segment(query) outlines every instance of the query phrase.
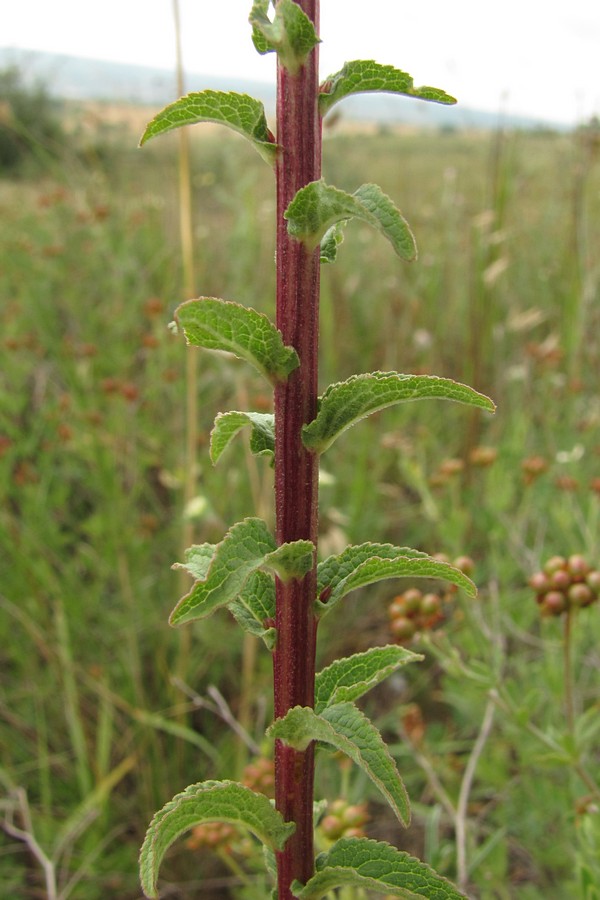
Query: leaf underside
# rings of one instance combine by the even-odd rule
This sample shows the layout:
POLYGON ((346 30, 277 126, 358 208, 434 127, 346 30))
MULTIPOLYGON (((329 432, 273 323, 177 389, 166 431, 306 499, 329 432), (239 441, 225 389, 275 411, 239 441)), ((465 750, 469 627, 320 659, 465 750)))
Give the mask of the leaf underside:
POLYGON ((323 242, 320 253, 330 262, 335 256, 334 250, 341 238, 341 232, 337 229, 329 235, 330 229, 338 223, 344 223, 353 217, 365 221, 386 237, 399 257, 409 261, 416 259, 416 244, 409 226, 390 198, 376 184, 363 184, 352 195, 326 184, 322 179, 310 183, 298 191, 284 213, 290 235, 303 242, 310 251, 323 242))
POLYGON ((292 894, 299 900, 319 900, 334 890, 347 885, 385 895, 413 900, 420 897, 424 900, 466 900, 466 896, 447 880, 424 863, 386 843, 365 838, 342 838, 336 842, 328 852, 319 855, 316 860, 316 873, 304 886, 297 882, 292 883, 292 894))
POLYGON ((316 418, 302 428, 302 438, 306 448, 314 452, 322 453, 346 430, 370 414, 399 403, 423 399, 447 399, 494 412, 495 406, 489 398, 467 386, 447 378, 428 375, 405 375, 394 372, 375 372, 353 376, 346 381, 330 385, 320 399, 316 418))
POLYGON ((230 781, 208 781, 190 786, 166 804, 153 818, 148 829, 140 854, 140 878, 145 895, 151 898, 158 897, 157 886, 158 872, 165 854, 174 841, 185 832, 203 822, 225 822, 247 828, 267 846, 280 851, 295 828, 293 823, 285 823, 268 798, 241 784, 230 781))
POLYGON ((204 122, 217 123, 228 127, 248 139, 257 151, 270 165, 274 165, 279 150, 268 127, 264 107, 261 102, 245 94, 208 90, 188 94, 167 106, 153 118, 147 127, 140 141, 140 147, 154 137, 186 125, 192 125, 204 122))
POLYGON ((183 330, 188 344, 208 349, 228 352, 246 360, 273 384, 286 381, 289 375, 300 363, 294 348, 284 345, 281 333, 265 315, 240 304, 218 298, 201 297, 197 299, 186 301, 178 307, 175 314, 177 323, 183 330))
POLYGON ((234 439, 239 432, 247 426, 251 426, 250 449, 254 456, 266 456, 273 459, 275 442, 274 429, 274 416, 270 413, 231 411, 224 413, 219 413, 216 417, 210 438, 210 454, 211 460, 215 465, 223 453, 234 439))
POLYGON ((244 631, 262 639, 268 650, 273 651, 276 642, 275 615, 275 585, 271 576, 265 572, 259 570, 252 573, 237 598, 228 604, 228 608, 240 626, 244 631))
POLYGON ((340 71, 328 77, 320 88, 319 109, 323 116, 338 102, 351 94, 374 92, 392 93, 453 106, 457 100, 440 89, 429 87, 414 88, 413 78, 409 74, 390 65, 383 65, 371 60, 357 60, 346 63, 340 71))

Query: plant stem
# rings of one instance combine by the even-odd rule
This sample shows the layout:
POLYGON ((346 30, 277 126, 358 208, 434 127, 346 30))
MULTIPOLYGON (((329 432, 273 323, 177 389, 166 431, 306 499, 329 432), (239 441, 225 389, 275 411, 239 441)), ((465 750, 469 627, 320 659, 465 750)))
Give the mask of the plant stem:
MULTIPOLYGON (((315 47, 298 73, 292 74, 278 63, 277 88, 277 141, 281 148, 277 166, 277 323, 286 344, 295 347, 301 364, 275 391, 275 480, 276 532, 277 544, 304 539, 317 543, 318 509, 318 459, 301 444, 301 427, 316 416, 318 360, 319 251, 308 252, 302 243, 289 237, 283 213, 298 190, 321 176, 321 125, 317 107, 318 85, 318 55, 315 47)), ((314 706, 316 623, 314 612, 316 566, 302 580, 277 581, 277 646, 274 655, 274 692, 275 718, 282 717, 292 706, 314 706)), ((313 805, 314 745, 301 752, 276 741, 275 756, 276 805, 286 821, 295 821, 296 830, 277 859, 279 900, 291 900, 290 885, 295 878, 305 883, 313 874, 313 805)), ((318 30, 319 0, 300 0, 299 4, 318 30)))
POLYGON ((571 740, 574 741, 574 701, 573 678, 572 655, 572 610, 568 608, 565 615, 564 622, 563 653, 565 712, 568 734, 571 740))

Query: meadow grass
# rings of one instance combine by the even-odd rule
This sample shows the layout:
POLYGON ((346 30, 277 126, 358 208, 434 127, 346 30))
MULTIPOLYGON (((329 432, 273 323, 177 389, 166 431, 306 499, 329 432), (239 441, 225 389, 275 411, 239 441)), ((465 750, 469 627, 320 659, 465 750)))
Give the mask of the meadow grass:
MULTIPOLYGON (((396 134, 383 130, 367 137, 331 131, 324 146, 324 176, 352 191, 370 175, 395 199, 414 229, 421 252, 418 263, 399 267, 375 232, 351 224, 337 264, 322 271, 322 384, 362 371, 429 372, 462 380, 492 395, 499 409, 491 421, 457 406, 439 413, 435 403, 388 411, 348 432, 323 461, 322 552, 338 552, 347 541, 382 540, 475 559, 479 600, 452 599, 442 629, 423 639, 426 662, 372 695, 370 711, 393 708, 381 721, 415 802, 413 826, 402 834, 373 799, 371 833, 413 851, 453 878, 456 872, 455 824, 466 768, 487 715, 490 723, 461 812, 473 897, 582 897, 578 873, 597 864, 600 826, 573 765, 564 724, 560 622, 540 619, 526 579, 550 554, 580 552, 599 564, 600 461, 599 332, 600 167, 592 150, 574 134, 396 134), (406 712, 418 708, 425 724, 420 738, 406 712), (481 447, 493 448, 488 465, 477 463, 481 447), (539 474, 530 472, 533 457, 542 458, 539 474)), ((232 522, 258 509, 269 518, 272 472, 239 446, 230 449, 234 465, 212 469, 206 445, 213 417, 220 408, 264 409, 270 394, 236 362, 222 357, 199 365, 199 497, 186 511, 182 503, 185 346, 167 327, 183 290, 179 260, 175 141, 137 152, 130 141, 47 166, 39 176, 0 182, 0 274, 2 342, 0 413, 0 648, 3 678, 0 712, 4 816, 23 827, 25 795, 34 832, 63 898, 138 897, 136 855, 149 817, 197 773, 197 781, 241 769, 252 753, 224 722, 206 692, 214 682, 258 743, 270 709, 268 659, 259 651, 257 660, 224 614, 196 627, 185 671, 178 664, 182 636, 165 624, 181 585, 169 566, 179 558, 183 515, 192 515, 195 541, 216 541, 232 522)), ((274 305, 274 200, 271 173, 243 142, 211 130, 192 142, 195 240, 200 293, 232 299, 272 314, 274 305)), ((576 699, 583 747, 592 768, 599 763, 594 722, 600 672, 598 608, 582 612, 575 629, 576 699)), ((332 657, 391 640, 386 612, 394 587, 359 592, 348 599, 343 630, 336 621, 324 645, 332 657)), ((164 869, 174 897, 265 897, 262 882, 241 883, 217 856, 203 857, 204 882, 190 881, 198 863, 182 842, 164 869)), ((0 878, 11 896, 44 897, 42 868, 14 835, 2 836, 0 878)), ((351 798, 362 798, 366 786, 333 764, 319 773, 351 798)))

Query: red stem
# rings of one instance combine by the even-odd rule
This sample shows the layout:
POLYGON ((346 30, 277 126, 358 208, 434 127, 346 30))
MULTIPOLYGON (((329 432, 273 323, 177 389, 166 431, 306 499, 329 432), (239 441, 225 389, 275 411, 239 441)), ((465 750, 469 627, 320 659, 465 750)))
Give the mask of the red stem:
MULTIPOLYGON (((318 53, 315 47, 302 68, 293 75, 278 64, 277 93, 277 141, 281 148, 277 168, 277 325, 286 344, 295 347, 301 364, 275 392, 275 470, 276 536, 278 544, 303 539, 317 543, 318 515, 318 460, 301 443, 301 427, 316 416, 318 357, 319 251, 308 252, 301 243, 289 237, 283 213, 298 190, 321 175, 321 124, 318 112, 318 53)), ((314 706, 316 627, 314 604, 316 589, 316 567, 300 581, 277 582, 277 646, 274 655, 274 676, 275 718, 283 716, 292 706, 314 706)), ((278 741, 275 748, 276 805, 286 821, 294 821, 297 829, 277 856, 279 900, 292 900, 290 885, 295 878, 305 883, 314 872, 313 813, 314 748, 312 744, 303 752, 295 751, 278 741)), ((318 34, 319 0, 297 0, 314 24, 318 34)))

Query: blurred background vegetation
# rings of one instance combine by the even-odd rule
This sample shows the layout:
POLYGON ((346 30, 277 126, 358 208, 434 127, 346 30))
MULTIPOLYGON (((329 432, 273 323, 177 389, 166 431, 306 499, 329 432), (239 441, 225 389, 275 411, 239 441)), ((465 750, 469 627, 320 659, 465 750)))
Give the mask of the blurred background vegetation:
MULTIPOLYGON (((368 696, 366 704, 389 740, 413 801, 413 825, 403 832, 363 781, 334 757, 319 760, 318 794, 368 804, 366 832, 417 854, 453 879, 462 864, 471 896, 485 898, 597 898, 600 881, 599 762, 600 625, 598 603, 576 616, 572 640, 576 714, 574 732, 565 720, 562 622, 540 616, 527 579, 550 555, 580 553, 598 567, 600 494, 600 135, 594 123, 573 133, 429 131, 351 128, 343 121, 325 132, 324 175, 344 190, 375 180, 397 203, 417 234, 419 262, 400 265, 377 233, 352 223, 335 266, 322 268, 321 386, 358 372, 393 369, 455 377, 491 395, 499 407, 493 419, 451 404, 417 404, 379 414, 346 434, 322 461, 321 554, 366 540, 387 541, 474 559, 479 598, 446 597, 443 620, 410 644, 426 658, 368 696), (580 762, 595 774, 595 786, 582 780, 580 762)), ((272 520, 272 472, 240 443, 215 470, 208 459, 208 433, 218 410, 271 408, 268 387, 238 361, 209 353, 198 357, 198 496, 184 508, 185 346, 168 326, 183 295, 178 219, 176 135, 138 151, 140 112, 59 107, 40 89, 24 89, 15 69, 0 73, 0 492, 0 711, 1 785, 0 877, 6 897, 45 898, 51 869, 61 898, 139 897, 136 853, 153 812, 191 781, 241 776, 250 761, 270 752, 261 739, 271 714, 270 657, 224 614, 179 632, 168 629, 167 616, 186 585, 170 567, 181 556, 184 519, 192 522, 195 542, 218 541, 233 522, 253 513, 272 520)), ((192 132, 192 180, 198 291, 274 313, 274 184, 271 172, 245 142, 208 125, 192 132)), ((225 842, 210 854, 181 841, 164 865, 163 897, 265 898, 267 891, 250 848, 225 842)), ((351 595, 343 616, 323 625, 320 662, 393 640, 387 608, 404 585, 388 583, 351 595)))

